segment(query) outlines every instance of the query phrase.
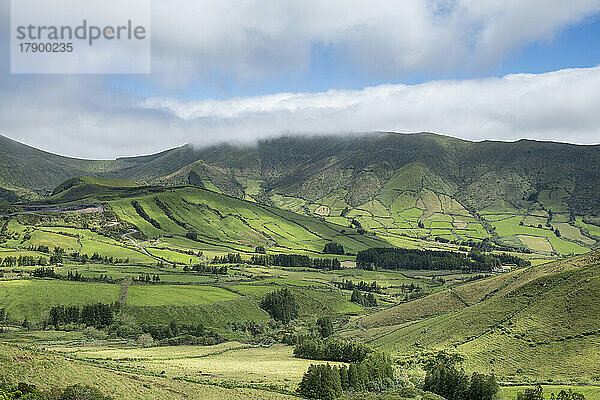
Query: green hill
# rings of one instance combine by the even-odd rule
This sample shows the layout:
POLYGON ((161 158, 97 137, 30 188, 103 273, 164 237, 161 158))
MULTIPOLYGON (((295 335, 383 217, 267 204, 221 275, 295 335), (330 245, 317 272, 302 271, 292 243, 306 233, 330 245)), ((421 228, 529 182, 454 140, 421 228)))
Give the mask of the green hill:
POLYGON ((377 245, 390 245, 384 241, 373 236, 358 234, 356 230, 276 208, 225 196, 212 191, 193 187, 181 187, 168 189, 154 193, 119 198, 108 202, 109 206, 120 219, 137 226, 147 238, 162 238, 163 241, 176 246, 193 248, 205 245, 230 249, 234 251, 254 252, 254 246, 261 245, 282 252, 304 252, 321 254, 325 244, 333 240, 344 245, 347 252, 355 253, 360 250, 377 245), (145 218, 140 215, 140 208, 150 218, 145 218), (194 232, 195 237, 191 240, 189 232, 194 232), (136 202, 138 209, 132 203, 136 202))
POLYGON ((30 199, 49 194, 60 182, 82 175, 89 175, 133 181, 141 185, 192 185, 234 197, 270 205, 344 225, 354 222, 393 244, 406 245, 406 237, 459 242, 489 238, 503 245, 549 255, 570 255, 584 253, 598 245, 600 180, 600 147, 523 140, 516 142, 471 142, 428 133, 412 134, 372 133, 350 136, 284 137, 261 141, 251 146, 218 145, 202 148, 188 145, 147 156, 121 158, 113 161, 78 160, 54 155, 2 138, 0 172, 0 195, 5 200, 30 199))
POLYGON ((600 362, 595 355, 600 341, 600 331, 598 325, 600 305, 597 294, 600 289, 600 252, 593 253, 471 283, 379 312, 361 319, 357 325, 364 332, 356 331, 366 338, 365 329, 372 331, 371 344, 399 355, 409 357, 437 350, 450 350, 465 354, 469 370, 491 371, 504 379, 515 381, 533 379, 559 382, 586 378, 592 382, 600 372, 600 362))
POLYGON ((95 175, 124 167, 128 164, 121 161, 103 161, 83 160, 61 156, 42 151, 7 138, 0 135, 0 183, 0 187, 11 193, 0 193, 0 199, 11 201, 22 199, 37 199, 50 194, 55 187, 68 179, 78 176, 89 175, 95 175))

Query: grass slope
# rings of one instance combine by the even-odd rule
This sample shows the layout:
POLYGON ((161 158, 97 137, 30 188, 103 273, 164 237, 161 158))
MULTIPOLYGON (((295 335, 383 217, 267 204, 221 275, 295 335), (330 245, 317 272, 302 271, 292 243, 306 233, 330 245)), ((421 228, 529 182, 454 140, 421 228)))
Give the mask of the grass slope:
MULTIPOLYGON (((467 356, 467 366, 472 370, 491 371, 504 378, 521 380, 534 379, 553 379, 566 381, 586 377, 593 380, 600 372, 600 361, 593 355, 600 341, 600 331, 597 325, 600 307, 596 293, 600 290, 600 253, 595 252, 569 260, 565 260, 531 268, 521 273, 515 272, 513 276, 504 275, 459 287, 456 291, 460 298, 475 301, 472 305, 463 304, 449 310, 441 308, 434 298, 443 294, 433 295, 418 301, 427 303, 429 313, 439 315, 419 320, 418 312, 412 319, 413 323, 406 325, 397 325, 395 330, 375 339, 371 344, 400 355, 411 355, 430 350, 454 349, 467 356), (480 301, 481 293, 488 291, 487 297, 480 301), (468 293, 477 294, 475 298, 469 297, 468 293)), ((364 325, 371 327, 393 323, 399 318, 410 313, 410 306, 402 305, 365 318, 364 325)), ((412 318, 405 317, 396 321, 405 321, 412 318)))

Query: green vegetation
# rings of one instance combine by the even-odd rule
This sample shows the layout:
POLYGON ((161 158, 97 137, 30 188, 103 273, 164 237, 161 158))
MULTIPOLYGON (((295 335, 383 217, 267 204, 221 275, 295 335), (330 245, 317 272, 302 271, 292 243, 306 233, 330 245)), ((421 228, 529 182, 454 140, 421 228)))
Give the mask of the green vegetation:
POLYGON ((274 320, 287 323, 298 316, 298 305, 294 296, 287 288, 285 288, 278 291, 268 293, 261 302, 261 307, 269 313, 274 320))
POLYGON ((172 305, 177 306, 200 305, 237 299, 239 295, 221 288, 208 286, 164 285, 133 285, 129 288, 127 304, 133 306, 159 306, 172 305))
POLYGON ((178 148, 154 155, 99 162, 60 158, 0 137, 0 153, 17 169, 0 168, 0 198, 36 202, 0 205, 0 377, 5 392, 13 393, 20 382, 34 385, 40 393, 53 392, 55 396, 102 396, 97 389, 116 398, 208 398, 259 399, 309 398, 388 399, 398 398, 463 400, 541 397, 538 389, 525 392, 526 387, 544 383, 546 396, 564 400, 578 399, 576 384, 588 400, 598 398, 598 376, 600 259, 594 250, 600 239, 596 152, 582 147, 543 143, 472 143, 428 134, 410 135, 379 134, 344 138, 279 138, 241 149, 222 145, 209 149, 178 148), (465 359, 462 365, 436 358, 440 353, 465 359), (314 365, 313 359, 331 363, 314 365))
POLYGON ((332 367, 328 364, 324 365, 311 365, 298 386, 298 393, 308 398, 317 399, 334 400, 340 397, 344 391, 352 391, 356 393, 373 392, 380 392, 395 387, 394 372, 391 359, 387 355, 380 353, 372 353, 360 362, 353 362, 348 366, 332 367))
POLYGON ((418 269, 429 270, 457 270, 490 271, 502 265, 511 264, 520 267, 526 267, 532 264, 528 261, 505 253, 501 254, 485 254, 474 248, 467 254, 455 252, 392 248, 374 248, 362 251, 357 254, 357 265, 362 268, 369 269, 380 268, 400 270, 418 269))

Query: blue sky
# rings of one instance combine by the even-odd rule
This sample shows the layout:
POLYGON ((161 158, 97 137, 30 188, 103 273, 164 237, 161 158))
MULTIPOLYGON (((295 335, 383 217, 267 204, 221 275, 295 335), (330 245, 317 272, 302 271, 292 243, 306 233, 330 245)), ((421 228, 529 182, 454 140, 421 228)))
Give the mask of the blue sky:
POLYGON ((154 152, 187 143, 203 146, 221 142, 247 143, 281 134, 336 134, 382 130, 405 132, 429 131, 470 140, 517 140, 522 138, 562 141, 585 144, 600 143, 600 45, 600 0, 502 0, 413 0, 404 3, 385 0, 300 0, 295 2, 264 0, 176 0, 152 2, 152 73, 148 75, 10 75, 8 66, 9 0, 0 0, 0 16, 5 23, 0 26, 0 50, 7 56, 0 59, 0 133, 36 147, 66 155, 91 158, 105 158, 154 152))

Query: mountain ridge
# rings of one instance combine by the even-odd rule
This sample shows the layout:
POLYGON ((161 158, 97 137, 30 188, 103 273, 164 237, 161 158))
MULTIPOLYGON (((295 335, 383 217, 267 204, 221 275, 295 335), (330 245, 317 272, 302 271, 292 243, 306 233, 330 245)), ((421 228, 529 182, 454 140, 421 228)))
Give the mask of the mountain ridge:
POLYGON ((430 133, 411 134, 377 132, 344 136, 285 136, 258 141, 255 145, 239 146, 224 144, 196 148, 189 144, 154 154, 101 161, 73 159, 55 155, 3 138, 0 153, 4 162, 0 164, 0 196, 9 201, 37 200, 50 194, 60 183, 79 176, 92 176, 133 181, 140 185, 190 185, 324 219, 342 225, 359 224, 362 228, 383 235, 461 241, 491 239, 513 247, 543 253, 576 254, 596 246, 597 238, 589 232, 596 231, 600 206, 596 200, 600 195, 600 146, 522 140, 514 142, 487 141, 476 142, 430 133))

